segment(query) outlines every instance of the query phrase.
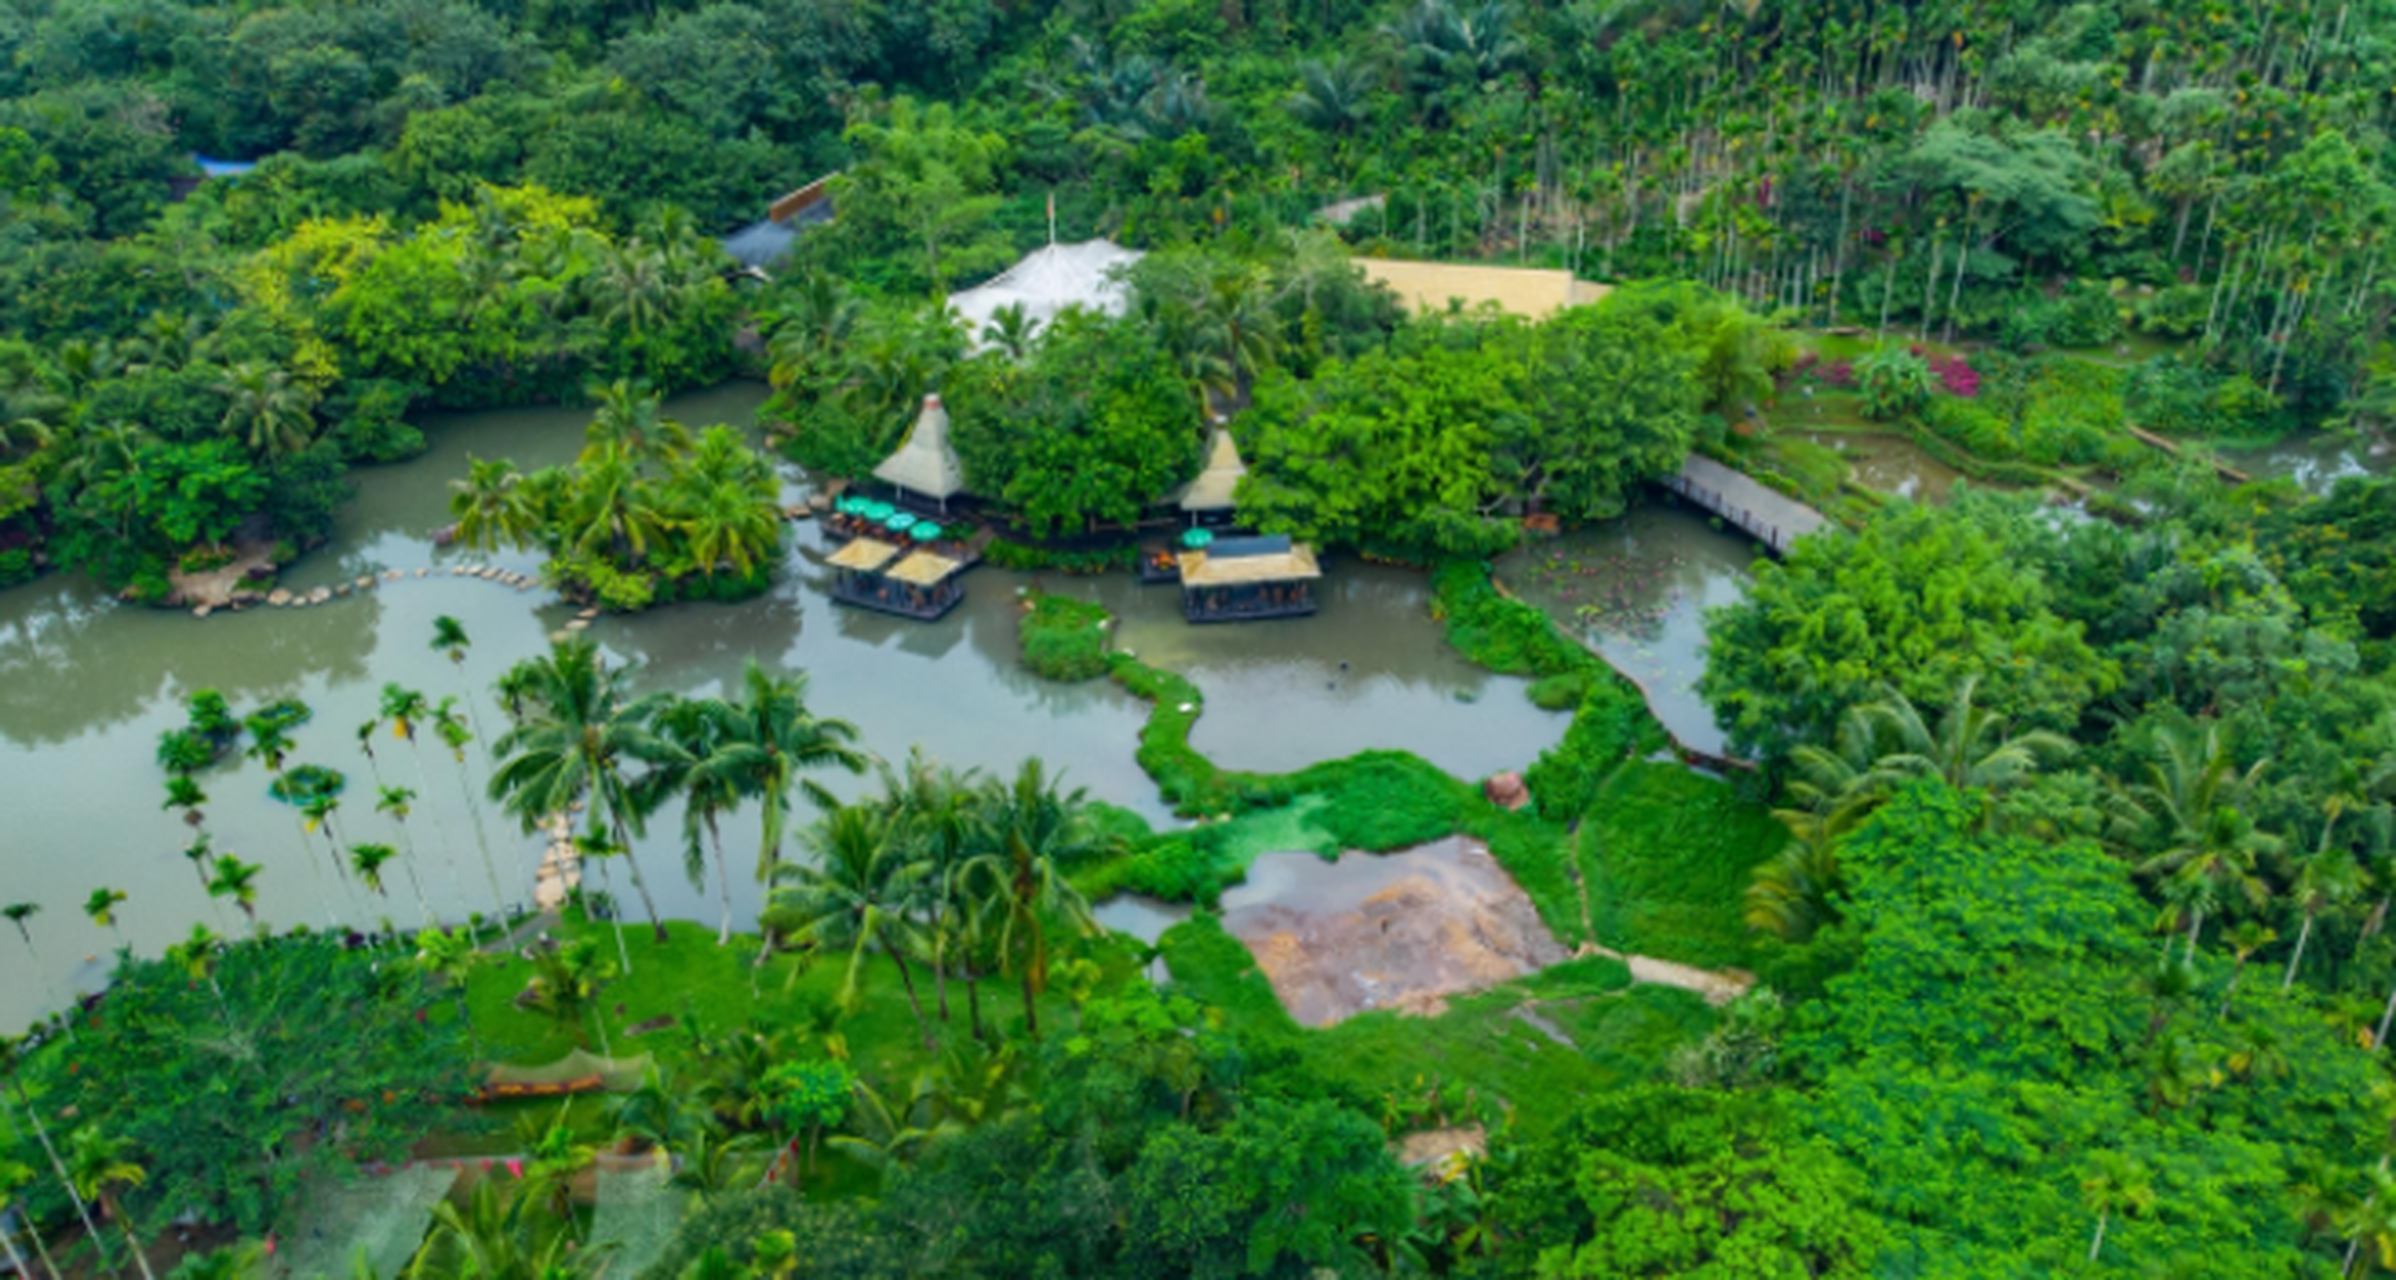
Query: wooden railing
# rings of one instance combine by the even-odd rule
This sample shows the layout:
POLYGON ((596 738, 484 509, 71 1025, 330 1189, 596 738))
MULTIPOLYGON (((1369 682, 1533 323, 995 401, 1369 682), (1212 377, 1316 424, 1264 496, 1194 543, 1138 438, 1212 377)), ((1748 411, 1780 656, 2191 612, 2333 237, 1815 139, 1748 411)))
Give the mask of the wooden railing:
POLYGON ((1795 536, 1750 510, 1732 503, 1720 492, 1695 483, 1679 473, 1659 477, 1656 482, 1665 489, 1692 502, 1754 537, 1776 555, 1785 555, 1795 536))

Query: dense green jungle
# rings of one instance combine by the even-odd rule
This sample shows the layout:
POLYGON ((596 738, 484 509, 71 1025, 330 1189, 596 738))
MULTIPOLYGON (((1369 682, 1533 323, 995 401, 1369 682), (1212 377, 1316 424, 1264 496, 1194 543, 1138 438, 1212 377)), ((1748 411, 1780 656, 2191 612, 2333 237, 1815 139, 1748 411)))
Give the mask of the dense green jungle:
MULTIPOLYGON (((0 1267, 25 1277, 799 1280, 803 1277, 2344 1277, 2396 1271, 2396 482, 2376 476, 2396 414, 2396 3, 2391 0, 708 0, 0 0, 0 589, 87 579, 125 611, 260 603, 443 414, 545 404, 589 412, 582 452, 546 467, 479 450, 451 487, 458 546, 538 556, 540 586, 593 618, 733 608, 791 572, 793 498, 871 479, 937 392, 994 567, 1121 575, 1225 430, 1244 459, 1239 525, 1418 574, 1445 645, 1559 715, 1559 736, 1513 777, 1451 777, 1405 741, 1279 773, 1200 751, 1201 683, 1115 643, 1100 605, 1026 590, 1017 637, 1025 671, 1138 701, 1137 763, 1171 820, 1091 798, 1026 739, 1012 770, 872 755, 796 671, 757 661, 715 690, 666 689, 578 626, 487 680, 453 619, 419 639, 458 664, 455 698, 388 685, 354 755, 295 745, 313 709, 197 690, 155 753, 158 877, 43 902, 15 877, 79 852, 0 839, 0 981, 50 990, 41 929, 70 916, 114 971, 0 1044, 0 1267), (1583 570, 1544 540, 1626 518, 1699 464, 1731 469, 1823 520, 1706 614, 1701 695, 1723 750, 1678 742, 1634 682, 1518 589, 1583 570), (1411 1000, 1303 1017, 1286 980, 1303 934, 1257 935, 1234 904, 1289 853, 1501 882, 1544 962, 1411 1000), (586 869, 557 910, 521 916, 501 889, 533 875, 425 820, 383 762, 449 754, 477 806, 586 869), (1109 306, 959 323, 946 301, 1048 246, 1102 239, 1138 251, 1109 306), (261 907, 262 866, 213 836, 210 811, 242 770, 289 810, 328 922, 261 907), (1364 268, 1401 259, 1571 274, 1592 299, 1546 310, 1417 305, 1364 268), (676 422, 664 398, 742 378, 771 388, 756 427, 676 422), (1935 500, 1866 483, 1847 448, 1906 448, 1962 478, 1935 500), (758 265, 723 244, 819 179, 830 210, 758 265), (121 930, 127 897, 188 900, 189 936, 145 949, 121 930), (1103 905, 1136 899, 1176 913, 1148 939, 1100 926, 1103 905), (2344 475, 2267 475, 2272 448, 2338 450, 2344 475), (650 886, 682 874, 722 916, 674 920, 650 886), (434 909, 435 868, 477 896, 471 912, 434 909)), ((1453 906, 1397 897, 1380 929, 1453 906)))

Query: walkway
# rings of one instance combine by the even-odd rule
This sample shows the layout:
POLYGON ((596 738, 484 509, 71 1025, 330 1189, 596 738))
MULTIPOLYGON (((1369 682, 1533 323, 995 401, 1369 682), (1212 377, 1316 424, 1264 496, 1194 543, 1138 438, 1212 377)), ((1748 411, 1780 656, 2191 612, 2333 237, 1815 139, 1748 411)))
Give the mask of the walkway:
POLYGON ((1796 540, 1830 523, 1821 513, 1729 467, 1701 455, 1691 454, 1678 474, 1660 479, 1659 485, 1732 524, 1759 540, 1776 555, 1784 555, 1796 540))

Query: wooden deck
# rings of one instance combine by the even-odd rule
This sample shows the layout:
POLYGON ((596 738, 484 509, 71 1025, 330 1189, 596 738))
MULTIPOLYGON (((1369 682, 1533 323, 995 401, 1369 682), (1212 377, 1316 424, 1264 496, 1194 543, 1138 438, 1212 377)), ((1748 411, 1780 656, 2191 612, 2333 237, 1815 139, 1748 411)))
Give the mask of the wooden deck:
POLYGON ((1768 487, 1738 471, 1701 455, 1691 454, 1679 473, 1659 479, 1660 486, 1753 536, 1776 555, 1784 555, 1798 539, 1830 523, 1820 512, 1768 487))
POLYGON ((1318 612, 1320 606, 1310 598, 1301 604, 1258 605, 1249 607, 1233 607, 1220 610, 1209 610, 1195 602, 1185 600, 1185 619, 1192 623, 1217 623, 1254 621, 1309 616, 1318 612))
POLYGON ((935 597, 926 605, 915 605, 903 589, 893 587, 887 596, 862 588, 853 581, 845 579, 833 582, 827 593, 835 602, 869 610, 920 621, 936 621, 954 609, 963 600, 963 590, 957 590, 935 597))

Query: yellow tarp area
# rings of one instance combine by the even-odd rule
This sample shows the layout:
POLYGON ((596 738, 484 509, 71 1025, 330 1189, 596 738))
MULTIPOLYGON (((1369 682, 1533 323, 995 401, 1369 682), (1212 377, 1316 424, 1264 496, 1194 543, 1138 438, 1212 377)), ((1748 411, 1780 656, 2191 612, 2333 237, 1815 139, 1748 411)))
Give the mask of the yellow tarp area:
POLYGON ((1372 281, 1387 285, 1407 307, 1419 313, 1445 311, 1453 299, 1469 308, 1492 302, 1508 313, 1538 319, 1566 307, 1596 302, 1612 291, 1610 286, 1577 280, 1568 271, 1360 258, 1351 260, 1372 281))
POLYGON ((1299 544, 1285 553, 1229 557, 1213 557, 1201 551, 1184 551, 1180 557, 1182 584, 1189 588, 1225 587, 1260 583, 1311 580, 1321 577, 1319 565, 1311 548, 1299 544))

